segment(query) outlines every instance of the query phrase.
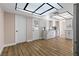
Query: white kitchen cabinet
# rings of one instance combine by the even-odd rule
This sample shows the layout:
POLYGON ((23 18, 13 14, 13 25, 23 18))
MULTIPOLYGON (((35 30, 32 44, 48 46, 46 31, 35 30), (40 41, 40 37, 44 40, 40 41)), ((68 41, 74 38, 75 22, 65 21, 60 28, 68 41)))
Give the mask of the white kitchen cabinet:
POLYGON ((47 30, 43 31, 43 39, 48 39, 55 38, 55 30, 50 30, 46 31, 47 30))
POLYGON ((71 39, 73 39, 73 31, 71 30, 66 30, 65 33, 66 38, 71 39))
POLYGON ((69 39, 73 39, 73 34, 72 23, 72 19, 70 19, 66 20, 66 21, 65 25, 66 23, 65 33, 65 37, 69 39))

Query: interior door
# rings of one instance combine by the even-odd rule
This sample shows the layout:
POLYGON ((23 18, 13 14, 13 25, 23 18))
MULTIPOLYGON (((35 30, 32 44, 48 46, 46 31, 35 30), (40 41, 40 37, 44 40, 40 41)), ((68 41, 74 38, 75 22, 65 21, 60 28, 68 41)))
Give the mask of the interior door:
POLYGON ((26 40, 26 17, 17 15, 15 15, 15 39, 16 43, 25 42, 26 40))

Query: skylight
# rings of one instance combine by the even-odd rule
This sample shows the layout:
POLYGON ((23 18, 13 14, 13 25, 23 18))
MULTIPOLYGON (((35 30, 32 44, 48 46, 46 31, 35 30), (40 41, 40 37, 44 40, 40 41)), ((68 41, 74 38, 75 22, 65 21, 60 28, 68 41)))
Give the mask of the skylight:
POLYGON ((27 10, 31 11, 35 11, 38 7, 42 5, 42 3, 32 3, 28 4, 28 5, 26 9, 27 10))
MULTIPOLYGON (((17 10, 18 9, 22 10, 33 13, 33 14, 42 15, 47 15, 51 13, 53 13, 61 9, 63 7, 57 3, 16 3, 15 9, 17 10)), ((64 14, 59 14, 61 15, 56 17, 55 15, 56 19, 57 17, 62 19, 63 18, 59 16, 62 16, 66 18, 68 18, 73 17, 71 15, 67 13, 62 13, 64 14)))
POLYGON ((57 9, 61 9, 61 5, 60 7, 57 3, 50 3, 50 5, 51 5, 57 9))
POLYGON ((53 9, 43 14, 44 15, 50 15, 48 14, 53 13, 57 11, 54 7, 53 9))
POLYGON ((35 12, 38 13, 40 14, 51 8, 52 7, 46 4, 44 5, 39 9, 35 12))

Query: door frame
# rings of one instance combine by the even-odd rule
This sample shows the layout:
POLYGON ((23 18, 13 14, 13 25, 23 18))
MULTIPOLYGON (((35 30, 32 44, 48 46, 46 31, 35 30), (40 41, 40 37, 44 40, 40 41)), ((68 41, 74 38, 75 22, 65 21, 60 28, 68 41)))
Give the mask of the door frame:
MULTIPOLYGON (((16 16, 23 16, 21 15, 15 15, 15 44, 21 43, 23 42, 17 42, 16 37, 17 33, 16 35, 16 16)), ((26 24, 26 33, 27 31, 27 22, 26 24)), ((26 34, 26 42, 27 40, 27 32, 26 34)), ((23 17, 25 17, 24 15, 23 17)))

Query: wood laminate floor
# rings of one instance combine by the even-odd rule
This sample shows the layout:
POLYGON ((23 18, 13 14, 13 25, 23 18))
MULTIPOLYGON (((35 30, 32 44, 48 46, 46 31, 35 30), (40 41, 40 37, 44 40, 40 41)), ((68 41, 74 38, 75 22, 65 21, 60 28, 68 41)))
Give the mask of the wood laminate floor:
POLYGON ((50 39, 46 40, 48 39, 44 40, 37 40, 30 42, 19 43, 19 44, 7 47, 4 48, 2 54, 2 56, 72 56, 73 55, 72 50, 72 45, 73 47, 72 42, 72 40, 61 38, 56 38, 58 39, 54 38, 56 39, 50 39))

